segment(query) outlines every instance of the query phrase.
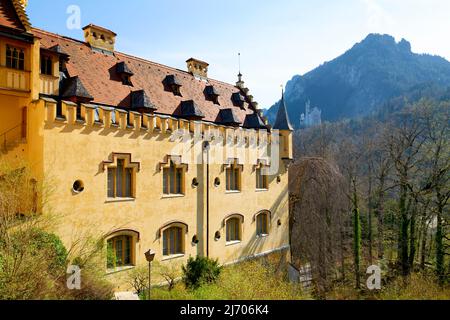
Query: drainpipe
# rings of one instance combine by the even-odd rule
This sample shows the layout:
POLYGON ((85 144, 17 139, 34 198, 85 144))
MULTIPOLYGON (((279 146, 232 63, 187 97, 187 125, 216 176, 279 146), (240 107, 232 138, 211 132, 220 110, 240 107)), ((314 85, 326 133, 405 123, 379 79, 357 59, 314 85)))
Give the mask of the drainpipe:
POLYGON ((206 140, 203 144, 203 151, 206 152, 206 183, 206 255, 208 259, 209 257, 209 228, 210 230, 209 221, 209 205, 210 191, 209 187, 210 187, 209 179, 209 175, 210 149, 210 143, 206 140))

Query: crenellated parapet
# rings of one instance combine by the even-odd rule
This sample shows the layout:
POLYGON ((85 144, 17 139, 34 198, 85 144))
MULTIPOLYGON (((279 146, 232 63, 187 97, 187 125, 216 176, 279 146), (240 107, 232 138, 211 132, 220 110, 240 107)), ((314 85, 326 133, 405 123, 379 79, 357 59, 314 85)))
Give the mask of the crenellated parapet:
MULTIPOLYGON (((188 143, 193 144, 208 141, 213 145, 224 149, 228 149, 227 154, 241 158, 250 157, 246 154, 239 154, 248 149, 260 149, 264 148, 272 150, 274 146, 278 146, 278 135, 265 129, 258 130, 239 127, 228 126, 196 120, 190 120, 163 115, 142 113, 115 108, 90 104, 78 104, 68 101, 59 101, 47 98, 41 98, 40 102, 44 105, 46 125, 52 124, 108 130, 112 133, 117 132, 122 132, 122 136, 128 134, 127 139, 137 139, 142 136, 150 135, 157 136, 159 140, 164 140, 176 144, 188 143)), ((251 156, 251 163, 255 165, 261 160, 261 156, 251 156)))

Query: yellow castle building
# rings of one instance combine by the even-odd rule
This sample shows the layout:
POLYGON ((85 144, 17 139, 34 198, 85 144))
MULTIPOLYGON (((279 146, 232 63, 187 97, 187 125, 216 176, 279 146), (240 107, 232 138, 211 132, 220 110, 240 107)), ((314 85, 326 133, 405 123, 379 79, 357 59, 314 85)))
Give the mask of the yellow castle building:
POLYGON ((184 263, 191 256, 208 256, 226 264, 278 252, 289 254, 288 168, 292 158, 292 128, 283 102, 274 127, 269 126, 239 74, 239 81, 234 85, 208 78, 208 63, 194 58, 187 60, 187 70, 183 71, 115 51, 116 34, 108 29, 90 24, 82 29, 84 41, 72 39, 32 27, 25 12, 26 0, 0 0, 0 160, 12 162, 25 158, 37 183, 50 183, 53 190, 49 199, 37 205, 42 214, 50 212, 62 218, 56 232, 68 248, 81 236, 94 232, 103 236, 109 252, 105 258, 105 270, 113 279, 137 266, 146 264, 145 252, 152 248, 161 264, 184 263))

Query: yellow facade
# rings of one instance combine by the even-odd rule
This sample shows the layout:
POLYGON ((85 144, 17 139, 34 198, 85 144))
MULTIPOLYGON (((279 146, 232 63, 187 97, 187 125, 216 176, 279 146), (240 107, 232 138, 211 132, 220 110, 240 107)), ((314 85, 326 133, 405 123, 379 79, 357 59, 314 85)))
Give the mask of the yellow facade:
POLYGON ((117 109, 85 104, 81 105, 82 122, 76 120, 76 103, 62 101, 61 111, 64 117, 57 118, 56 101, 41 95, 57 94, 58 62, 54 59, 53 75, 40 75, 40 60, 39 39, 35 39, 33 44, 19 43, 7 38, 0 38, 0 155, 0 161, 26 160, 37 180, 51 186, 51 198, 41 205, 42 214, 52 214, 59 217, 56 232, 68 248, 76 241, 87 235, 109 238, 123 235, 132 237, 132 251, 129 266, 122 268, 108 269, 105 256, 105 272, 110 273, 113 280, 120 277, 134 266, 147 264, 144 253, 150 249, 156 251, 156 259, 164 264, 185 262, 189 257, 209 255, 224 264, 237 262, 244 259, 280 251, 287 251, 289 247, 289 218, 287 165, 292 157, 292 132, 280 132, 280 153, 276 158, 280 168, 268 177, 268 189, 262 190, 256 189, 256 169, 263 159, 257 153, 267 142, 270 150, 275 151, 277 138, 266 131, 222 126, 206 122, 173 118, 169 116, 121 112, 117 109), (131 170, 131 198, 108 198, 108 168, 117 168, 119 159, 131 170), (164 195, 164 170, 173 160, 182 168, 182 194, 164 195), (164 255, 163 236, 165 230, 174 226, 182 229, 182 254, 164 255), (4 53, 7 43, 26 49, 24 70, 13 70, 6 67, 4 53), (239 180, 239 191, 227 191, 226 173, 229 161, 236 161, 241 169, 239 180), (239 241, 227 241, 227 218, 240 220, 239 241), (259 213, 268 213, 267 234, 257 235, 257 217, 259 213), (187 140, 174 138, 173 133, 184 128, 187 140), (82 184, 83 190, 79 192, 73 188, 76 181, 82 184), (118 125, 111 125, 112 113, 115 113, 118 125), (205 141, 209 142, 210 150, 204 150, 205 141), (202 134, 206 139, 196 140, 202 134), (94 117, 98 109, 98 118, 94 117))

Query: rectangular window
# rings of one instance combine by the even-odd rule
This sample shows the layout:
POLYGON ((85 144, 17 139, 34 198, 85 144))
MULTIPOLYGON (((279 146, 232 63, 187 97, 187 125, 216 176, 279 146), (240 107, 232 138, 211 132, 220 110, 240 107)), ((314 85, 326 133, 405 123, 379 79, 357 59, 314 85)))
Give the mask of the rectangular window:
POLYGON ((41 56, 41 74, 48 75, 53 75, 53 63, 51 57, 42 55, 44 56, 41 56))
POLYGON ((163 194, 168 195, 182 195, 184 188, 183 189, 184 179, 183 175, 184 173, 183 168, 177 168, 172 162, 170 168, 163 168, 163 194))
POLYGON ((264 172, 264 170, 260 168, 256 170, 256 188, 261 190, 265 190, 268 189, 268 176, 263 174, 264 172))
POLYGON ((117 159, 117 168, 108 168, 108 198, 133 198, 133 168, 125 168, 125 160, 121 159, 117 159))
POLYGON ((7 45, 6 48, 6 67, 9 68, 21 70, 24 70, 25 56, 24 50, 7 45))
POLYGON ((237 167, 232 166, 234 167, 230 168, 226 168, 226 181, 227 191, 240 191, 240 176, 241 170, 237 167))

